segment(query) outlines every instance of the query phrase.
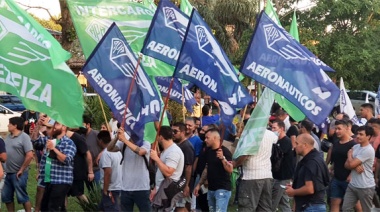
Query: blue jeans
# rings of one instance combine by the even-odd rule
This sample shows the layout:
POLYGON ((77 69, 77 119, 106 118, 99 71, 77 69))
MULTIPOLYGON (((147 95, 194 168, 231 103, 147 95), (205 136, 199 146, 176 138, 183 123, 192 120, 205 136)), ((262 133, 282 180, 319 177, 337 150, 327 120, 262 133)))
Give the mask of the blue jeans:
POLYGON ((26 188, 28 179, 28 171, 24 171, 22 175, 17 180, 16 173, 8 173, 5 178, 4 185, 4 187, 1 194, 2 200, 2 202, 6 203, 10 203, 14 202, 14 192, 16 192, 16 194, 17 200, 19 204, 23 204, 29 202, 29 199, 26 188))
POLYGON ((148 211, 146 212, 152 211, 150 199, 149 198, 150 194, 150 190, 145 190, 143 191, 121 191, 121 207, 122 211, 133 211, 134 205, 135 203, 140 211, 148 211))
POLYGON ((207 196, 209 207, 209 211, 212 212, 222 212, 227 211, 228 207, 229 200, 231 195, 231 191, 228 191, 223 189, 219 189, 215 191, 208 191, 207 196))
POLYGON ((326 212, 326 205, 324 204, 314 204, 312 205, 311 205, 304 210, 304 212, 326 212))

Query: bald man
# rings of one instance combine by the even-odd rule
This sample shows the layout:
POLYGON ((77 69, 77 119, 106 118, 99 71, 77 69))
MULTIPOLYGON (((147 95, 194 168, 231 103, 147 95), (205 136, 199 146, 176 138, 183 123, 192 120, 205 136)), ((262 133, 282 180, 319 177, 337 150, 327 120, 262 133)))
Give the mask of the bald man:
POLYGON ((326 205, 325 198, 326 188, 329 183, 329 178, 328 171, 327 167, 319 153, 314 147, 314 141, 313 137, 309 134, 302 134, 297 137, 295 150, 297 154, 303 157, 303 158, 297 165, 294 177, 294 181, 292 185, 288 184, 285 191, 290 197, 294 197, 295 203, 295 207, 296 211, 326 211, 326 205))
POLYGON ((230 176, 233 170, 233 167, 231 163, 232 159, 232 155, 230 151, 225 147, 220 145, 221 140, 220 135, 217 129, 211 129, 206 132, 205 138, 205 142, 208 148, 205 153, 205 160, 207 165, 204 170, 201 178, 194 190, 194 195, 198 197, 199 191, 207 178, 208 184, 208 189, 207 196, 209 208, 210 211, 227 211, 229 199, 231 195, 231 185, 230 176))

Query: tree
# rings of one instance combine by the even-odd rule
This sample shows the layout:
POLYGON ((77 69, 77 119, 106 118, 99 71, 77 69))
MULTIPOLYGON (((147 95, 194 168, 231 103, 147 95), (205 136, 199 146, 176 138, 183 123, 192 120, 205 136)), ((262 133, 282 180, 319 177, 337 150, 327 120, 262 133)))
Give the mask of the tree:
POLYGON ((379 70, 377 57, 380 53, 380 41, 378 37, 380 30, 380 2, 369 0, 318 0, 317 6, 300 14, 300 31, 301 43, 305 44, 311 49, 326 63, 336 70, 336 73, 332 75, 337 78, 343 77, 346 83, 350 89, 361 89, 376 90, 380 80, 379 70))

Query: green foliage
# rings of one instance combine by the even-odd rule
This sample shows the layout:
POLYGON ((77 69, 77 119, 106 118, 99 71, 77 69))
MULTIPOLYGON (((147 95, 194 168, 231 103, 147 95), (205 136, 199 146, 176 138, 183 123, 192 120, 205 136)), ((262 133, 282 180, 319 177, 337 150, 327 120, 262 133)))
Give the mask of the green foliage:
POLYGON ((94 186, 92 191, 89 191, 87 196, 88 202, 81 200, 77 200, 77 204, 81 207, 83 211, 90 211, 92 212, 99 211, 98 206, 99 202, 100 203, 102 195, 102 190, 99 185, 95 185, 97 186, 94 186))
POLYGON ((305 44, 323 61, 337 71, 332 76, 338 78, 343 77, 346 85, 349 89, 361 89, 376 90, 380 79, 378 63, 376 55, 380 55, 380 41, 378 37, 380 30, 380 2, 369 0, 319 0, 316 7, 302 13, 299 18, 301 43, 305 44))
POLYGON ((84 97, 85 105, 85 110, 84 114, 89 115, 93 120, 92 128, 96 129, 100 129, 102 123, 107 123, 111 116, 110 114, 110 110, 106 103, 105 103, 103 99, 102 99, 97 96, 92 96, 88 97, 84 97), (102 108, 99 99, 101 99, 102 104, 104 108, 104 111, 106 115, 107 119, 105 121, 102 108))
POLYGON ((53 18, 55 19, 50 18, 49 20, 43 19, 41 19, 36 16, 32 14, 28 14, 30 15, 45 28, 57 31, 61 31, 62 29, 61 25, 57 24, 55 20, 59 19, 57 18, 59 17, 53 18))

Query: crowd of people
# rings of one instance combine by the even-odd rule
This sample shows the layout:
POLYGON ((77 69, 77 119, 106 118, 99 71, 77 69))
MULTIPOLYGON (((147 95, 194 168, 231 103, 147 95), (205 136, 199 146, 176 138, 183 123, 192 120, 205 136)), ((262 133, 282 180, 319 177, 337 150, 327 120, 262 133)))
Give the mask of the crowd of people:
MULTIPOLYGON (((138 136, 125 132, 114 117, 98 131, 93 129, 92 117, 83 116, 83 128, 71 129, 42 113, 31 111, 24 112, 21 117, 14 117, 9 119, 8 129, 9 133, 4 140, 0 138, 0 175, 1 199, 9 211, 15 211, 14 198, 15 193, 18 203, 23 205, 25 211, 32 211, 32 205, 27 192, 28 171, 31 161, 35 158, 38 172, 34 211, 65 211, 67 207, 67 197, 72 196, 83 202, 89 201, 85 193, 85 188, 94 193, 99 185, 101 192, 101 200, 98 206, 100 211, 132 211, 137 207, 139 211, 227 211, 230 198, 234 197, 239 211, 326 211, 328 206, 331 211, 369 211, 374 207, 380 207, 377 185, 380 165, 375 159, 380 157, 380 119, 373 117, 373 105, 363 103, 361 110, 362 126, 357 126, 344 114, 338 114, 329 126, 329 131, 325 134, 307 119, 298 123, 280 108, 268 121, 268 125, 255 155, 244 155, 232 160, 238 138, 244 125, 225 127, 220 122, 218 114, 213 114, 211 105, 202 106, 202 117, 187 117, 184 122, 173 123, 169 126, 161 126, 157 138, 157 143, 152 144, 146 141, 138 142, 138 136), (239 171, 239 176, 235 183, 231 176, 235 168, 239 171), (322 152, 322 146, 330 143, 327 153, 322 152)), ((240 121, 245 124, 250 114, 249 112, 240 112, 240 121)))

